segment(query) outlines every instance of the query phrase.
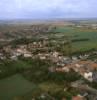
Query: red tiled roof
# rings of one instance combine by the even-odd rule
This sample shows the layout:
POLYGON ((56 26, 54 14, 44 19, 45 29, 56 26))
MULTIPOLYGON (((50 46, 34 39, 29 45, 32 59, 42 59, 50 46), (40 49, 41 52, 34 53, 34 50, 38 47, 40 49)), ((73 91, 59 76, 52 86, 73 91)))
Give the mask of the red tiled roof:
POLYGON ((83 98, 79 96, 76 96, 71 99, 73 100, 85 100, 83 98))

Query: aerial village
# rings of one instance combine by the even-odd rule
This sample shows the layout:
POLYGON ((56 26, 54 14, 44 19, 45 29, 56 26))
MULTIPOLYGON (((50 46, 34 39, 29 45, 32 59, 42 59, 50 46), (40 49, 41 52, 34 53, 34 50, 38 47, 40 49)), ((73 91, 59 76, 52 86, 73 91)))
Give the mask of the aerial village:
MULTIPOLYGON (((89 56, 93 55, 97 55, 97 51, 91 52, 93 53, 88 53, 81 55, 66 56, 62 55, 63 54, 55 50, 53 51, 49 51, 48 53, 48 46, 47 48, 48 42, 49 41, 44 40, 41 42, 42 41, 37 42, 33 42, 28 44, 22 45, 18 45, 14 48, 13 49, 11 45, 5 46, 1 49, 0 50, 0 59, 3 60, 9 59, 13 61, 19 60, 17 59, 21 56, 25 58, 37 59, 35 58, 37 58, 41 60, 49 60, 53 62, 54 64, 55 65, 50 67, 49 66, 48 71, 52 73, 56 72, 67 73, 69 73, 71 69, 72 70, 79 74, 85 79, 90 82, 97 82, 97 62, 95 59, 94 61, 89 59, 88 60, 89 56), (46 52, 36 52, 36 53, 33 51, 37 50, 41 50, 39 49, 46 50, 46 52)), ((80 88, 81 89, 83 90, 84 85, 85 85, 86 91, 88 91, 88 90, 92 92, 92 91, 96 91, 96 96, 95 93, 91 93, 91 95, 86 92, 83 95, 81 94, 76 95, 78 96, 72 97, 72 100, 87 100, 84 98, 89 96, 90 99, 90 96, 94 98, 95 99, 91 99, 93 100, 97 100, 95 98, 97 98, 97 90, 94 89, 94 90, 87 85, 84 84, 83 83, 83 82, 79 80, 79 81, 76 82, 71 84, 72 87, 80 88), (79 86, 77 87, 77 83, 79 86), (76 85, 74 85, 75 83, 76 85)), ((41 96, 41 98, 45 98, 45 96, 41 96)), ((66 100, 64 97, 62 100, 66 100)), ((0 74, 2 71, 3 70, 0 70, 0 74)), ((66 91, 65 89, 62 90, 66 91)), ((33 98, 32 100, 34 100, 33 98)))
MULTIPOLYGON (((36 40, 36 36, 32 41, 29 42, 28 40, 30 39, 25 40, 21 39, 22 40, 22 44, 20 40, 20 38, 18 43, 14 44, 14 42, 18 42, 13 40, 13 41, 4 46, 0 47, 0 65, 3 65, 2 62, 4 63, 5 70, 6 68, 6 61, 9 67, 14 65, 15 64, 11 65, 10 64, 9 62, 13 63, 19 61, 21 61, 21 59, 24 59, 25 62, 30 62, 31 60, 31 68, 25 69, 25 68, 21 70, 21 69, 16 70, 16 72, 22 73, 22 75, 32 82, 33 82, 33 79, 37 84, 36 80, 39 81, 38 84, 42 84, 41 79, 44 76, 46 76, 46 73, 51 75, 50 77, 58 77, 59 74, 62 74, 62 76, 69 76, 67 83, 66 82, 66 80, 62 79, 60 79, 64 82, 62 82, 56 78, 55 80, 55 84, 56 83, 60 86, 60 84, 65 87, 61 87, 62 89, 62 93, 64 93, 68 92, 69 88, 73 88, 73 90, 79 91, 81 91, 75 94, 73 91, 73 95, 74 94, 71 98, 72 99, 68 99, 64 96, 65 97, 61 96, 61 99, 57 99, 52 95, 49 92, 49 84, 48 83, 46 88, 45 86, 46 92, 41 92, 38 96, 34 97, 36 96, 30 97, 33 99, 31 100, 96 100, 97 98, 97 91, 95 87, 97 86, 97 59, 90 59, 94 56, 95 57, 97 57, 97 51, 96 49, 89 52, 85 52, 76 54, 77 53, 72 54, 72 42, 81 42, 86 41, 84 42, 91 41, 87 38, 81 39, 76 39, 72 41, 70 41, 69 37, 64 36, 61 38, 65 40, 65 42, 62 40, 60 38, 60 31, 59 33, 57 32, 52 32, 52 27, 53 29, 53 31, 57 29, 59 27, 59 23, 57 27, 57 24, 56 26, 52 25, 53 26, 47 25, 34 25, 27 29, 25 29, 21 32, 28 32, 37 33, 39 34, 39 37, 37 37, 41 39, 36 40), (47 64, 50 65, 47 69, 46 72, 42 69, 45 69, 45 67, 44 67, 40 69, 39 67, 41 67, 44 65, 39 64, 37 68, 37 64, 40 62, 42 61, 42 63, 46 61, 47 64), (35 71, 35 76, 39 75, 37 76, 39 77, 34 80, 33 77, 33 68, 36 72, 35 71), (73 79, 73 81, 72 82, 72 77, 77 77, 77 76, 81 78, 73 79), (50 34, 54 37, 48 37, 48 34, 50 34), (40 73, 45 73, 41 77, 40 73), (36 63, 32 63, 35 59, 36 63), (33 67, 34 65, 35 64, 36 69, 33 67), (57 76, 54 74, 59 73, 57 76), (38 33, 43 33, 42 35, 41 35, 38 33), (73 76, 72 72, 73 72, 75 76, 73 76), (71 81, 68 80, 70 80, 69 78, 71 77, 71 81), (60 43, 60 39, 61 41, 62 45, 60 43), (65 84, 66 85, 68 86, 66 88, 65 84), (44 33, 45 33, 47 34, 44 35, 44 33), (48 63, 52 62, 51 63, 51 64, 48 63), (57 80, 58 80, 57 83, 56 80, 57 80), (66 47, 67 44, 67 49, 66 47), (25 42, 26 40, 26 44, 25 42)), ((96 31, 97 27, 97 24, 73 24, 75 23, 71 24, 72 23, 64 25, 68 30, 68 27, 75 30, 76 28, 81 30, 82 31, 86 29, 86 28, 93 31, 96 31)), ((0 75, 1 80, 3 77, 3 73, 5 74, 4 77, 8 75, 11 76, 15 72, 11 72, 11 75, 7 74, 6 73, 2 67, 0 69, 0 75)), ((23 65, 27 67, 29 66, 24 64, 19 63, 18 65, 22 67, 23 65)), ((27 38, 30 38, 30 35, 28 35, 27 38)), ((53 81, 53 79, 52 78, 51 82, 54 83, 53 81)), ((53 92, 55 90, 50 90, 51 91, 53 92)), ((47 80, 45 81, 44 79, 42 80, 46 82, 47 80)), ((47 76, 47 79, 48 79, 49 76, 47 76)), ((61 27, 65 28, 63 26, 63 25, 61 27)), ((16 65, 15 65, 16 67, 18 66, 16 65)), ((66 96, 69 97, 69 96, 70 95, 66 96)))

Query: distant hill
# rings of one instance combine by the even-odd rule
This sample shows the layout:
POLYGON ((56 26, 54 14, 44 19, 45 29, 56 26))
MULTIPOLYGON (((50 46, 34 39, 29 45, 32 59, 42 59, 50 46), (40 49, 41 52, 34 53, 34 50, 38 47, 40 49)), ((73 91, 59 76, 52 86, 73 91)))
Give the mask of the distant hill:
POLYGON ((20 19, 6 20, 0 20, 0 24, 7 24, 7 25, 11 24, 15 24, 18 25, 16 24, 22 25, 27 24, 31 25, 29 24, 39 24, 46 23, 44 24, 49 23, 47 24, 52 23, 61 23, 59 22, 72 23, 78 22, 85 23, 97 23, 97 18, 91 19, 87 18, 83 19, 85 18, 82 19, 78 18, 72 18, 74 19, 70 18, 72 19, 68 18, 69 19, 63 18, 56 18, 54 19, 20 19))

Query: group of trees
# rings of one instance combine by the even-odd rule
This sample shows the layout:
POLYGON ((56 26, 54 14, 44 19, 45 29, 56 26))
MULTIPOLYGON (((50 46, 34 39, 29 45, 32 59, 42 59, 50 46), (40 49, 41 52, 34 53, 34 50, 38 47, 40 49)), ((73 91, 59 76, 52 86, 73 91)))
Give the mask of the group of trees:
POLYGON ((80 78, 80 77, 77 73, 72 70, 70 71, 72 72, 67 73, 55 72, 53 73, 49 72, 48 68, 55 65, 50 61, 46 60, 34 59, 28 58, 30 59, 26 58, 28 59, 24 58, 19 58, 19 60, 15 61, 8 60, 4 61, 0 61, 0 78, 2 78, 10 76, 17 73, 22 73, 23 76, 29 80, 34 82, 38 83, 46 81, 52 81, 60 83, 61 81, 61 83, 63 82, 64 84, 64 81, 71 82, 76 80, 80 78))
POLYGON ((16 73, 17 71, 17 69, 13 66, 13 62, 12 62, 8 60, 4 61, 1 62, 0 60, 0 79, 3 78, 10 76, 16 73))
POLYGON ((51 81, 59 83, 63 83, 62 82, 64 83, 64 81, 70 82, 78 80, 81 76, 76 73, 76 72, 72 70, 68 73, 56 72, 51 73, 53 72, 49 72, 48 68, 52 66, 54 66, 54 64, 52 62, 48 61, 43 61, 39 59, 33 60, 34 61, 29 61, 28 59, 28 62, 26 58, 26 61, 32 65, 33 66, 29 69, 24 71, 23 73, 24 77, 28 78, 28 80, 33 81, 37 83, 43 82, 46 81, 51 81))
MULTIPOLYGON (((50 61, 46 60, 34 59, 34 60, 30 58, 29 59, 27 58, 28 59, 24 58, 19 58, 19 62, 17 61, 8 61, 10 60, 3 61, 1 65, 0 64, 0 69, 2 69, 2 75, 0 72, 0 78, 2 78, 10 76, 17 73, 21 73, 23 77, 32 82, 38 85, 44 83, 44 82, 48 82, 48 84, 49 84, 53 83, 59 85, 57 86, 62 85, 63 85, 63 86, 67 84, 67 88, 69 85, 68 83, 72 83, 70 82, 75 81, 79 79, 80 79, 81 76, 77 74, 77 73, 72 70, 68 73, 56 72, 49 72, 48 68, 52 66, 54 66, 54 64, 50 61), (22 60, 22 64, 21 62, 22 60)), ((57 98, 55 99, 59 98, 59 99, 63 97, 64 96, 68 98, 70 98, 72 96, 72 92, 71 90, 73 89, 68 90, 70 91, 70 93, 68 92, 64 92, 63 89, 62 87, 62 90, 56 91, 54 89, 54 93, 53 91, 47 91, 52 93, 49 93, 51 96, 57 98), (60 95, 57 95, 58 94, 60 95)), ((37 91, 36 95, 38 95, 37 93, 39 92, 37 89, 36 93, 37 91)), ((44 90, 43 92, 45 92, 44 90)))

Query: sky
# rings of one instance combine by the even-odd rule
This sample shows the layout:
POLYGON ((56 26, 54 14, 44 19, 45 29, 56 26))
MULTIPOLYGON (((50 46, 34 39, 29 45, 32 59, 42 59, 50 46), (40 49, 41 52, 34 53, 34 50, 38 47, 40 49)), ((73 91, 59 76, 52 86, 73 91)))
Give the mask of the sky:
POLYGON ((0 19, 42 19, 59 18, 97 18, 97 0, 0 0, 0 19))

